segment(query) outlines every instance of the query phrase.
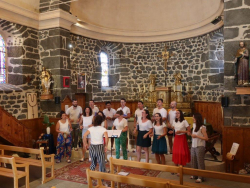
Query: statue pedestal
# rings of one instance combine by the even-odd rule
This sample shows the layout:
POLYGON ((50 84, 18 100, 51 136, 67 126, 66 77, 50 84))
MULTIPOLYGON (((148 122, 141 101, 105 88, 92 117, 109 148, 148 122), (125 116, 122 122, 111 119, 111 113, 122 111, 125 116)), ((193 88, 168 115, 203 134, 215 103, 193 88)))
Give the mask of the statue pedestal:
POLYGON ((237 95, 241 95, 250 94, 250 87, 236 87, 236 93, 237 95))
POLYGON ((53 97, 54 99, 53 94, 44 94, 42 95, 41 95, 40 99, 42 100, 46 100, 53 99, 53 97))

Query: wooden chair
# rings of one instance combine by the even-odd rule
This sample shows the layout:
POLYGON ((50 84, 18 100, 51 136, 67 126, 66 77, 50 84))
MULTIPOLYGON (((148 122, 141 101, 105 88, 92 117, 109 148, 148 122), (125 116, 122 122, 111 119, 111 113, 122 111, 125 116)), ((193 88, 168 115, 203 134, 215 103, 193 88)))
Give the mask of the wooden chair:
POLYGON ((210 153, 216 161, 217 160, 218 160, 216 156, 216 149, 215 151, 214 146, 217 141, 220 137, 220 133, 215 133, 208 137, 208 140, 206 142, 206 146, 205 153, 210 152, 210 153))
POLYGON ((4 155, 4 152, 5 150, 10 151, 21 152, 33 154, 38 155, 40 155, 41 159, 41 160, 32 159, 28 158, 14 157, 17 164, 18 163, 22 163, 20 164, 27 163, 31 166, 35 166, 43 168, 42 169, 42 184, 43 184, 55 178, 54 173, 54 154, 49 155, 45 155, 43 149, 35 149, 20 147, 4 145, 0 145, 1 154, 0 156, 11 158, 13 156, 4 155), (51 177, 47 178, 46 177, 46 169, 49 168, 51 169, 51 177), (49 159, 49 161, 45 160, 48 159, 49 159))
MULTIPOLYGON (((156 188, 154 187, 161 188, 168 188, 168 182, 160 182, 156 180, 140 179, 135 178, 137 177, 132 177, 124 176, 113 174, 105 173, 96 171, 92 171, 88 169, 86 169, 86 170, 88 185, 89 188, 93 188, 94 187, 92 181, 92 180, 97 179, 98 184, 97 185, 96 187, 100 188, 104 188, 106 187, 102 185, 102 181, 101 180, 115 181, 116 182, 128 184, 141 186, 146 187, 151 187, 156 188)), ((116 186, 112 185, 110 186, 113 188, 116 186)))
POLYGON ((18 181, 20 178, 25 177, 25 187, 28 188, 29 188, 29 164, 27 163, 20 164, 16 164, 15 158, 13 156, 12 158, 0 157, 0 162, 2 163, 11 164, 12 168, 13 169, 3 168, 5 167, 0 167, 0 176, 2 176, 14 178, 14 188, 18 188, 18 181), (17 168, 19 167, 24 167, 25 169, 25 171, 18 171, 17 168))

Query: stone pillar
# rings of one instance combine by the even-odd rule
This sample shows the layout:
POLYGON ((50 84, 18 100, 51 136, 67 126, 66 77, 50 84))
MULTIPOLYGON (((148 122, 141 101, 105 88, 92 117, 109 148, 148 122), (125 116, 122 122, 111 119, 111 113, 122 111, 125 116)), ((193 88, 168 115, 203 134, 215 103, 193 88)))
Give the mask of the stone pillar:
POLYGON ((68 12, 69 12, 70 8, 70 2, 67 2, 70 0, 40 0, 40 10, 39 8, 40 13, 42 13, 46 12, 60 9, 65 11, 68 12))
MULTIPOLYGON (((70 41, 70 33, 68 30, 60 28, 51 28, 53 29, 43 30, 39 32, 39 45, 41 60, 41 64, 52 73, 52 77, 54 81, 52 85, 54 97, 60 97, 61 101, 67 94, 71 97, 71 88, 63 88, 63 76, 70 76, 70 51, 69 47, 70 41)), ((53 100, 42 100, 41 103, 41 108, 43 112, 52 116, 56 116, 61 109, 61 104, 55 104, 53 100)))
POLYGON ((234 79, 234 57, 233 57, 236 53, 239 46, 239 42, 243 40, 247 43, 248 50, 250 46, 250 18, 249 20, 250 14, 250 0, 234 0, 225 2, 224 16, 224 36, 225 40, 224 45, 224 56, 225 60, 224 69, 224 95, 229 97, 229 103, 230 103, 229 107, 224 108, 224 126, 240 126, 249 125, 250 113, 250 99, 249 95, 244 96, 236 95, 236 83, 234 79))

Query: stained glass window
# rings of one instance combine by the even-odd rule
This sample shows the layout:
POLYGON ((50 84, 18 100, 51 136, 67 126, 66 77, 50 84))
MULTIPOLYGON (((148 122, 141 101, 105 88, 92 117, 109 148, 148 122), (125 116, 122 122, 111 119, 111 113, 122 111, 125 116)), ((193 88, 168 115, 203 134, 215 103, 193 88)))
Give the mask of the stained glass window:
POLYGON ((108 57, 107 53, 103 52, 102 53, 101 51, 100 56, 102 71, 102 78, 101 83, 102 81, 102 86, 109 86, 109 81, 108 74, 109 70, 108 63, 108 57))
POLYGON ((5 49, 5 43, 2 36, 0 34, 0 83, 6 83, 6 67, 5 52, 6 52, 5 49))

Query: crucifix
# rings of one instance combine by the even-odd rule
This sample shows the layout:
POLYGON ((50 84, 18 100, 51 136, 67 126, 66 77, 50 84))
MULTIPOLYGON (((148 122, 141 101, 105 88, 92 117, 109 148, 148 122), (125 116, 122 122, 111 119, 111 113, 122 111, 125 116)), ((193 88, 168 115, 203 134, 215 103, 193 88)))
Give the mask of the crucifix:
POLYGON ((158 55, 158 57, 162 58, 164 61, 164 65, 165 79, 165 87, 167 86, 166 75, 167 77, 166 73, 167 75, 167 63, 169 58, 175 55, 173 54, 175 53, 171 53, 171 55, 169 51, 167 51, 167 46, 165 46, 164 50, 161 55, 158 55))

